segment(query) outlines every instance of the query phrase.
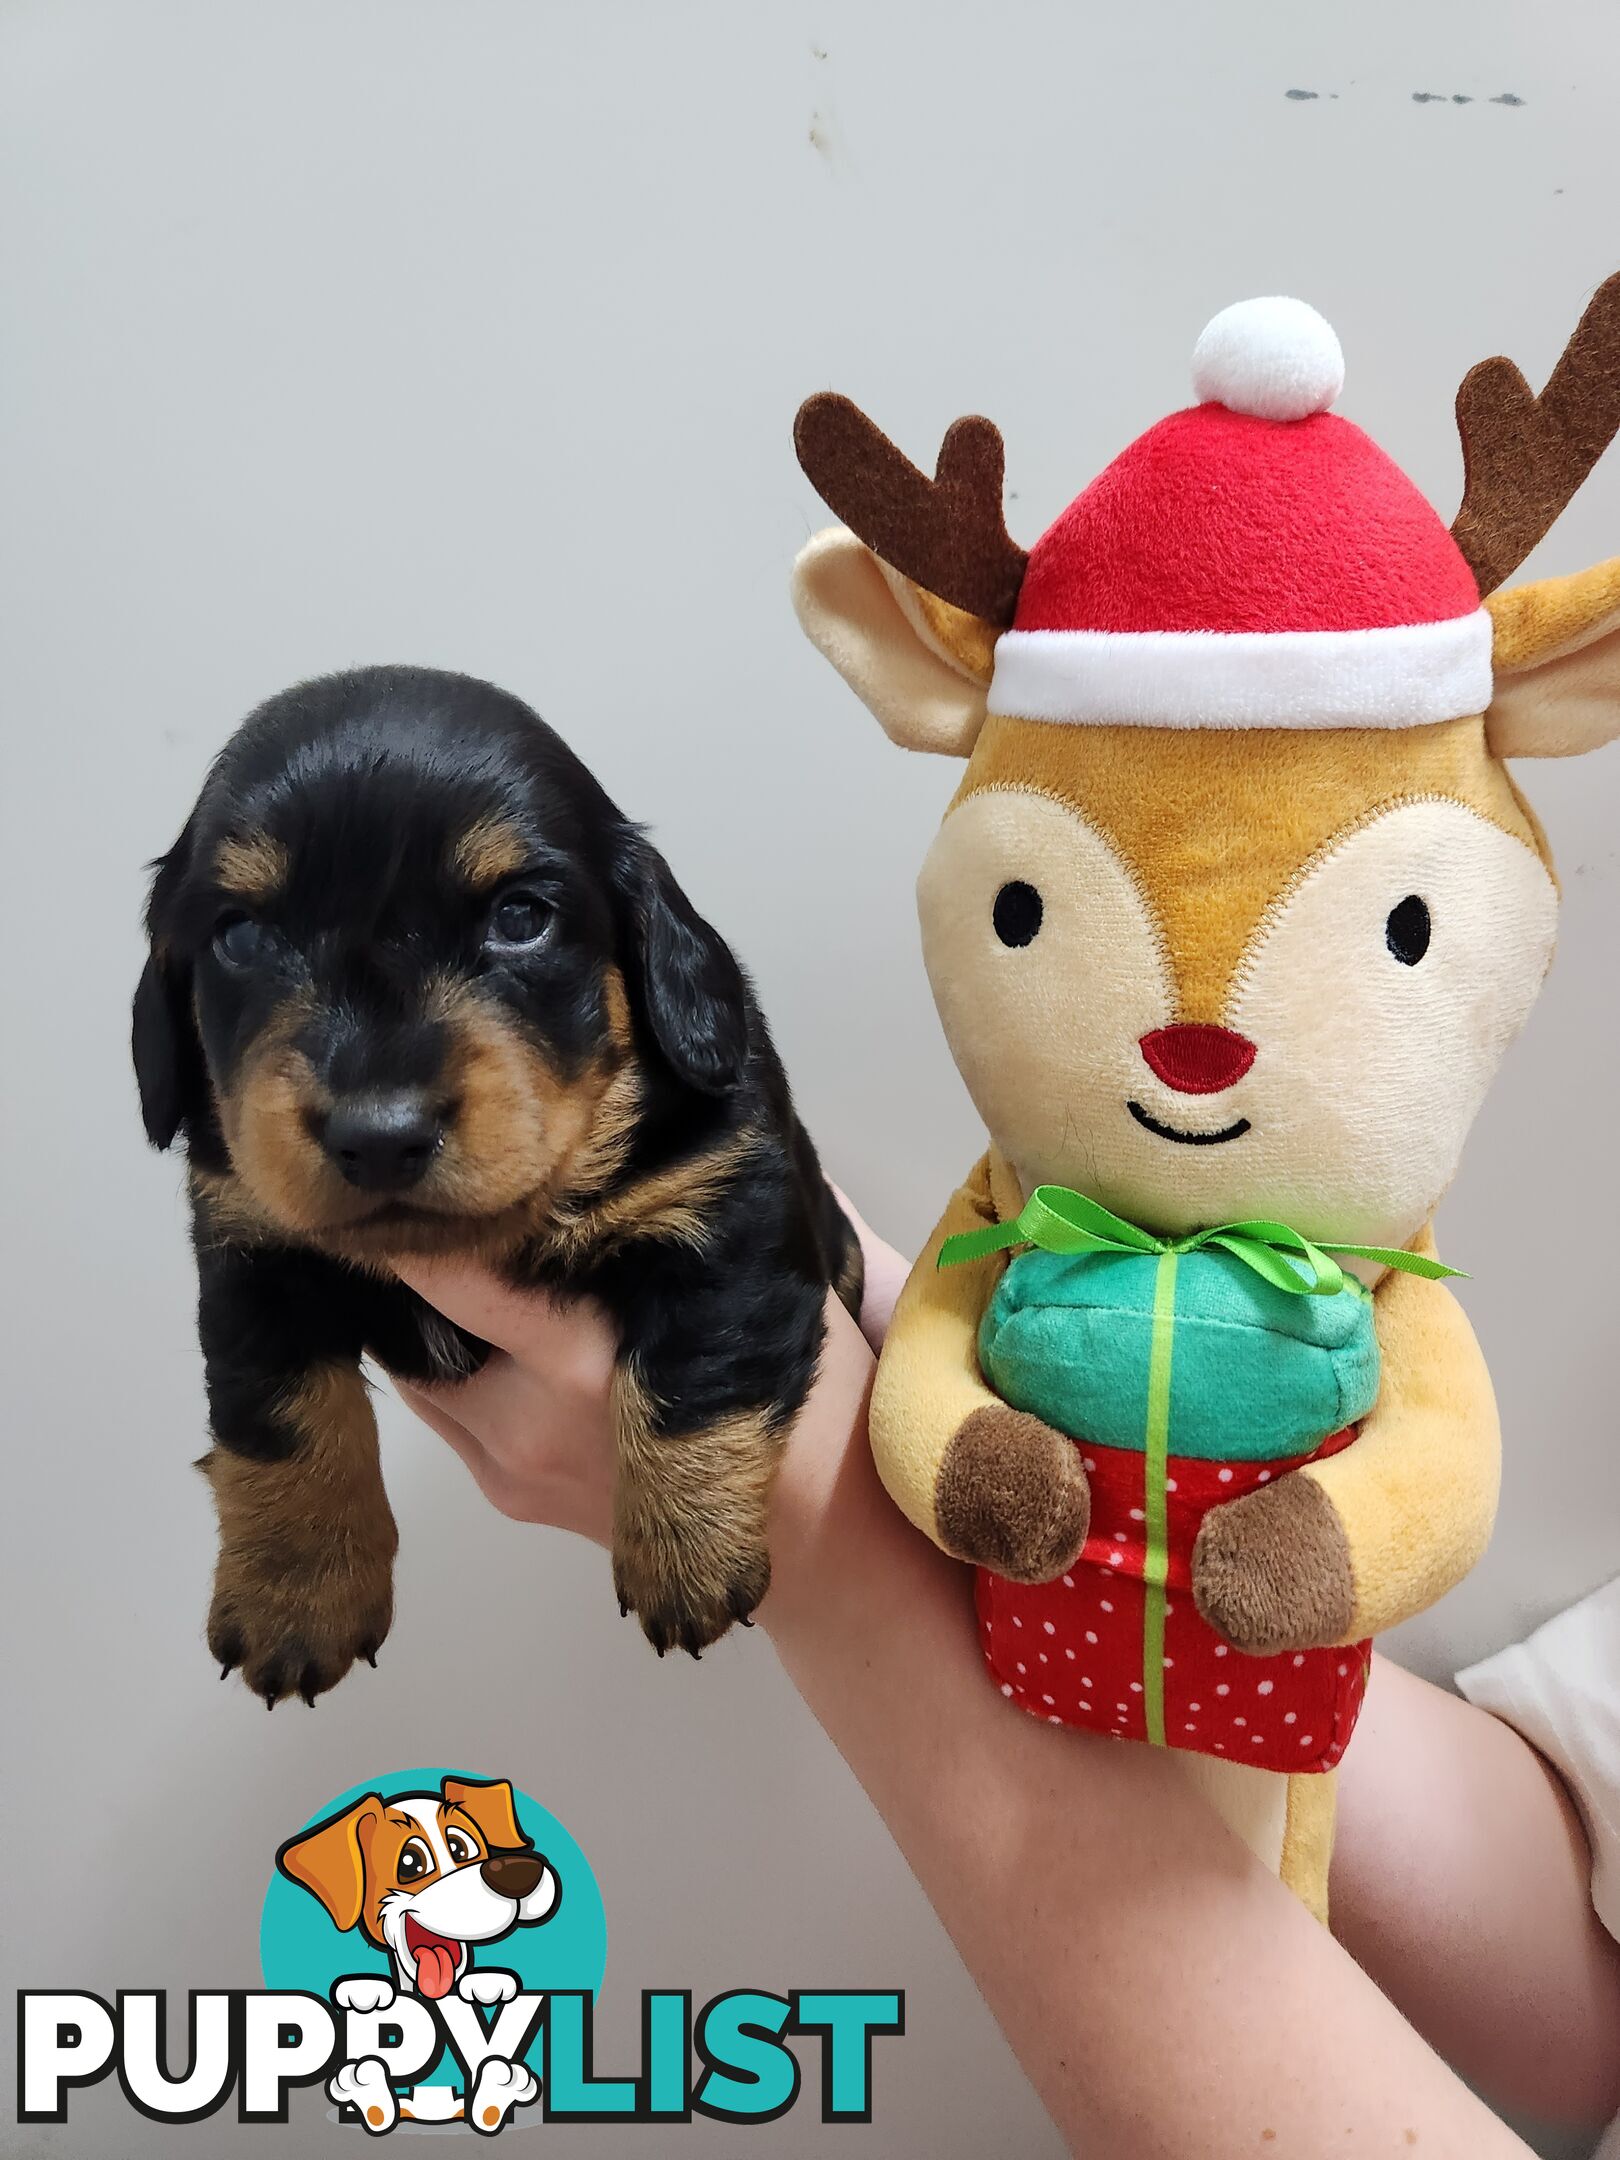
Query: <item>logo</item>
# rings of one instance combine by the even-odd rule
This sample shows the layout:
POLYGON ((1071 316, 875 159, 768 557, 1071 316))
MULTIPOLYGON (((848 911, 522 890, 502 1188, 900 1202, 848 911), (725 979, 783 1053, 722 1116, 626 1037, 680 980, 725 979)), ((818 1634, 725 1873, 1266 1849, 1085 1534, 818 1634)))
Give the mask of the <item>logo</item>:
POLYGON ((240 2121, 286 2124, 292 2091, 319 2086, 340 2120, 382 2137, 404 2123, 455 2125, 494 2136, 515 2120, 576 2123, 769 2122, 800 2102, 801 2065, 790 2039, 820 2045, 820 2114, 826 2123, 872 2120, 873 2038, 905 2030, 901 1991, 735 1988, 695 2008, 692 1990, 643 1990, 640 2062, 631 2074, 601 2075, 594 2064, 593 2011, 607 1959, 605 1903, 585 1855, 559 1819, 508 1781, 424 1767, 356 1786, 336 1797, 279 1846, 259 1930, 263 1989, 191 1991, 184 2044, 170 2041, 163 1993, 125 1989, 111 2004, 85 1991, 24 1991, 19 1997, 18 2121, 66 2123, 71 2093, 116 2074, 130 2105, 157 2121, 192 2124, 218 2112, 234 2092, 240 2121))
POLYGON ((544 2054, 536 2033, 545 1998, 556 1991, 592 2000, 601 1984, 607 1948, 604 1904, 585 1855, 554 1816, 511 1784, 422 1769, 347 1794, 280 1846, 261 1921, 261 1961, 267 1988, 315 1991, 345 2015, 348 2058, 327 2080, 328 2098, 380 2133, 397 2121, 469 2121, 483 2131, 494 2131, 537 2098, 544 2054))

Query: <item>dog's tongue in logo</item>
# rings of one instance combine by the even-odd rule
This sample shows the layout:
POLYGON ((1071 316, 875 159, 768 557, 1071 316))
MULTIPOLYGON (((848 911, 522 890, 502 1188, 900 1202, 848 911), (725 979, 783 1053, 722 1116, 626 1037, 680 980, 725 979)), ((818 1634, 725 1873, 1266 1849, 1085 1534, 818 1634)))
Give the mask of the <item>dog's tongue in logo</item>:
POLYGON ((425 1997, 436 2000, 449 1994, 455 1982, 461 1947, 421 1926, 412 1915, 407 1915, 405 1933, 406 1945, 415 1961, 418 1991, 425 1997))

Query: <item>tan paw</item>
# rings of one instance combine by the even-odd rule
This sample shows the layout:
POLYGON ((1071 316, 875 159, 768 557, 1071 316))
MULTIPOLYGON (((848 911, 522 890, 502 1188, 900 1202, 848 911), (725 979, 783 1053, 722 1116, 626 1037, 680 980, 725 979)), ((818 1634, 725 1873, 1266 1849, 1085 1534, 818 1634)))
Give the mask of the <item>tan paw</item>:
POLYGON ((663 1521, 642 1507, 633 1523, 616 1529, 612 1571, 622 1613, 634 1612, 659 1655, 678 1647, 695 1657, 737 1622, 747 1622, 770 1585, 770 1562, 761 1525, 755 1536, 743 1542, 729 1542, 691 1514, 663 1521))
POLYGON ((1197 1608, 1208 1624, 1238 1649, 1258 1656, 1322 1647, 1348 1639, 1354 1617, 1354 1582, 1348 1542, 1330 1497, 1314 1479, 1295 1471, 1269 1486, 1212 1509, 1199 1530, 1192 1561, 1192 1589, 1197 1608))
POLYGON ((248 1687, 273 1708, 278 1700, 297 1694, 308 1704, 337 1684, 358 1658, 373 1663, 392 1619, 391 1565, 374 1555, 343 1565, 343 1555, 325 1544, 317 1551, 268 1544, 221 1548, 206 1635, 223 1676, 238 1669, 248 1687))
POLYGON ((936 1511, 942 1544, 952 1553, 1016 1582, 1040 1583, 1055 1579, 1073 1564, 1085 1542, 1090 1520, 1090 1488, 1075 1443, 1032 1415, 997 1404, 971 1413, 957 1430, 944 1456, 936 1493, 936 1511))

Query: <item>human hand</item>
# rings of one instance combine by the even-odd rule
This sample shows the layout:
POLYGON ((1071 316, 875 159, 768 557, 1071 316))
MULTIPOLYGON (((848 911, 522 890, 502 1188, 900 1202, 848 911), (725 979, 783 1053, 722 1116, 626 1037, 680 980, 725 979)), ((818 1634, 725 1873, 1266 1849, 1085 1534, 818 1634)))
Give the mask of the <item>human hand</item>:
MULTIPOLYGON (((617 1344, 607 1315, 590 1299, 563 1300, 544 1292, 514 1290, 474 1264, 410 1256, 395 1263, 396 1274, 440 1313, 493 1345, 493 1354, 477 1375, 451 1386, 393 1380, 400 1399, 460 1455, 491 1505, 511 1519, 563 1527, 605 1546, 610 1542, 615 1455, 609 1395, 617 1344)), ((879 1348, 909 1263, 874 1234, 840 1193, 840 1199, 860 1237, 867 1269, 861 1328, 873 1350, 879 1348)), ((825 1359, 816 1394, 826 1395, 829 1377, 850 1367, 849 1356, 825 1359)), ((837 1301, 829 1300, 829 1330, 852 1333, 837 1301)))
POLYGON ((421 1383, 390 1376, 399 1398, 457 1452, 492 1506, 513 1520, 554 1525, 606 1545, 610 1541, 614 1454, 609 1392, 617 1344, 607 1315, 590 1299, 563 1300, 544 1291, 518 1291, 472 1263, 414 1257, 395 1263, 399 1278, 446 1317, 491 1344, 493 1352, 479 1372, 453 1385, 421 1383))

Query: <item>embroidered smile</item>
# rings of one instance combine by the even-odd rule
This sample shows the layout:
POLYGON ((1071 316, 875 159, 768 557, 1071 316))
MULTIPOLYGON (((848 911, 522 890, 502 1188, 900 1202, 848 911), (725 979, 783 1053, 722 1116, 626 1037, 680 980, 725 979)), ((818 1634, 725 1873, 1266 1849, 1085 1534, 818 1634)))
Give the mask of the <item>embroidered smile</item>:
POLYGON ((1250 1120, 1242 1117, 1228 1127, 1212 1132, 1198 1132, 1178 1129, 1162 1123, 1151 1116, 1133 1099, 1125 1105, 1132 1117, 1145 1129, 1156 1136, 1176 1143, 1198 1146, 1213 1146, 1240 1138, 1251 1129, 1250 1120))

